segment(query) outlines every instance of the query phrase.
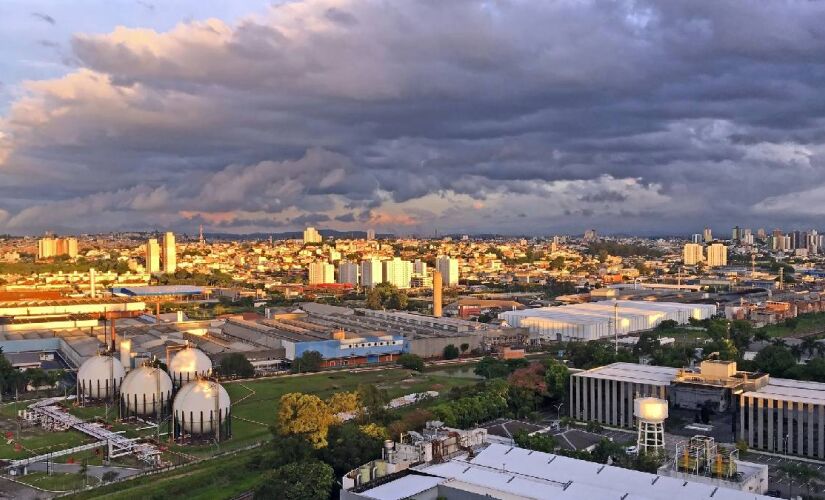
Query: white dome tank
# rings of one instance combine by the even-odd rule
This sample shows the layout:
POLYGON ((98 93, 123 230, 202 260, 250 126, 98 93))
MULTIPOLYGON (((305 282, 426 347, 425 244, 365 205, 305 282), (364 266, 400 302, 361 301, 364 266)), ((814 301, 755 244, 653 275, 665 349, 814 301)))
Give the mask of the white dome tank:
MULTIPOLYGON (((202 379, 187 383, 179 390, 174 400, 173 409, 176 426, 186 432, 192 434, 204 434, 213 433, 217 423, 226 424, 230 411, 230 398, 224 387, 216 382, 202 379)), ((222 437, 226 437, 226 431, 222 429, 222 437)))
POLYGON ((123 380, 125 372, 121 362, 111 356, 99 354, 90 358, 83 362, 77 373, 77 380, 78 388, 82 397, 97 399, 103 399, 108 398, 117 392, 123 380))
POLYGON ((211 373, 212 367, 212 363, 210 359, 204 352, 199 349, 191 347, 186 347, 175 354, 170 361, 168 369, 172 377, 173 382, 177 387, 200 377, 205 377, 211 373))
POLYGON ((167 373, 159 368, 148 366, 142 366, 129 372, 124 379, 120 389, 122 405, 128 414, 135 414, 143 416, 154 416, 157 408, 161 413, 167 412, 172 392, 172 382, 167 373))

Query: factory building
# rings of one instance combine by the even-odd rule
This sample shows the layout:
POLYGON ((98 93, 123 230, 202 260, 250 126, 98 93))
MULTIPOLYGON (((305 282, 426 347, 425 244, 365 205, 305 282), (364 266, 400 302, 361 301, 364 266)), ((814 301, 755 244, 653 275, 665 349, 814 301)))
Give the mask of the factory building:
POLYGON ((738 371, 734 361, 703 361, 699 369, 683 369, 627 363, 617 363, 572 374, 570 378, 570 415, 577 420, 594 421, 617 427, 635 427, 632 404, 634 398, 651 396, 669 400, 670 407, 695 410, 710 402, 716 412, 733 414, 737 438, 746 442, 750 448, 777 453, 825 460, 825 384, 821 383, 769 377, 769 374, 738 371))
POLYGON ((707 481, 705 477, 669 477, 496 443, 488 442, 486 434, 476 434, 480 429, 470 431, 426 428, 422 434, 413 431, 398 443, 386 442, 382 457, 343 476, 340 498, 344 500, 388 500, 445 498, 467 500, 505 499, 510 500, 550 499, 589 500, 641 499, 652 500, 766 500, 770 498, 738 485, 707 481))
POLYGON ((680 324, 686 324, 691 319, 706 319, 716 314, 716 306, 707 304, 688 304, 668 302, 638 301, 619 300, 617 301, 603 301, 552 307, 502 312, 498 317, 514 327, 524 327, 548 340, 574 340, 591 341, 614 336, 618 329, 618 335, 625 335, 654 328, 664 320, 673 320, 680 324))

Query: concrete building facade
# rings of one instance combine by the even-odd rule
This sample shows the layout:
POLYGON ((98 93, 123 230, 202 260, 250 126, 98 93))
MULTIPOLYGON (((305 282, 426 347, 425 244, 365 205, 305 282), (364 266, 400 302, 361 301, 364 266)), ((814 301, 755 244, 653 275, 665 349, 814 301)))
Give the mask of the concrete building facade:
POLYGON ((413 266, 411 262, 396 257, 391 260, 381 262, 384 281, 396 286, 397 288, 402 289, 410 288, 410 283, 413 271, 413 266))
POLYGON ((459 275, 458 260, 447 256, 439 256, 436 260, 436 269, 442 274, 443 285, 449 287, 458 285, 459 279, 459 275))
POLYGON ((175 235, 171 232, 166 232, 163 237, 162 242, 162 256, 163 272, 167 274, 174 274, 177 270, 176 247, 175 235))
POLYGON ((384 281, 383 274, 382 265, 380 261, 373 259, 368 260, 363 260, 361 263, 361 285, 368 288, 371 288, 379 284, 384 281))
POLYGON ((309 264, 308 269, 309 272, 308 281, 310 285, 317 284, 326 284, 335 282, 334 275, 334 266, 330 263, 320 261, 322 262, 313 262, 309 264))
POLYGON ((727 246, 720 243, 715 243, 710 245, 709 244, 707 255, 707 264, 711 267, 727 266, 727 246))
POLYGON ((160 248, 157 239, 149 239, 146 245, 145 258, 145 268, 147 273, 156 273, 160 271, 160 248))
POLYGON ((683 263, 690 266, 695 265, 704 260, 703 248, 702 245, 695 243, 689 243, 684 245, 683 252, 683 263))
POLYGON ((338 283, 348 283, 354 285, 358 285, 360 282, 360 273, 359 264, 352 262, 341 262, 338 266, 338 283))

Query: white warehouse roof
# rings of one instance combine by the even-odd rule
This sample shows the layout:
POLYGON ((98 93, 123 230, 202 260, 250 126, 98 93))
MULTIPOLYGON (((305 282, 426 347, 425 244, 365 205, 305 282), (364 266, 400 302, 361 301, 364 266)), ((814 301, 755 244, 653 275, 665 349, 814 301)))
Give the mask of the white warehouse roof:
POLYGON ((627 382, 656 385, 669 386, 677 374, 678 369, 664 366, 646 365, 631 363, 617 362, 609 365, 593 368, 579 373, 571 374, 574 376, 595 378, 627 382))
POLYGON ((716 314, 716 306, 707 304, 689 304, 666 302, 611 300, 561 306, 501 312, 498 317, 515 327, 526 327, 533 333, 549 336, 554 340, 559 336, 564 340, 574 339, 583 340, 595 340, 614 335, 613 324, 614 317, 618 316, 618 334, 624 335, 654 328, 664 320, 673 320, 680 324, 688 323, 689 319, 706 319, 716 314))

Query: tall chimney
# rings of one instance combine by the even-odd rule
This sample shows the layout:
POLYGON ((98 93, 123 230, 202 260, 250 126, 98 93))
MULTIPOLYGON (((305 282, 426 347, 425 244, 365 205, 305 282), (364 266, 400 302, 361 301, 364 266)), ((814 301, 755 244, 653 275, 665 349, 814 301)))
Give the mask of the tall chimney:
POLYGON ((95 299, 96 295, 96 272, 94 268, 90 268, 89 272, 90 286, 90 297, 95 299))
POLYGON ((434 270, 433 277, 433 317, 442 317, 442 276, 440 272, 434 270))

